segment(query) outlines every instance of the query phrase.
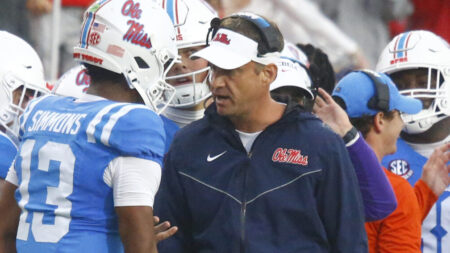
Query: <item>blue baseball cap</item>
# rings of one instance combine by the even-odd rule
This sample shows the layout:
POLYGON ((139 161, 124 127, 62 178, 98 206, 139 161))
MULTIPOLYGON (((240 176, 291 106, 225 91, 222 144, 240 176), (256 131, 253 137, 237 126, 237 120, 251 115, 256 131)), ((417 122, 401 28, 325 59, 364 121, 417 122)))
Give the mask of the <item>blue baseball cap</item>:
POLYGON ((420 100, 399 94, 399 91, 393 81, 386 74, 371 71, 368 73, 364 73, 369 71, 356 71, 348 74, 340 80, 333 91, 332 95, 341 98, 345 103, 346 107, 346 111, 350 118, 358 118, 364 115, 374 115, 383 110, 369 107, 369 101, 376 96, 376 88, 374 82, 369 75, 371 75, 379 80, 382 85, 387 85, 389 93, 388 111, 397 110, 402 113, 415 114, 422 110, 422 104, 420 100))

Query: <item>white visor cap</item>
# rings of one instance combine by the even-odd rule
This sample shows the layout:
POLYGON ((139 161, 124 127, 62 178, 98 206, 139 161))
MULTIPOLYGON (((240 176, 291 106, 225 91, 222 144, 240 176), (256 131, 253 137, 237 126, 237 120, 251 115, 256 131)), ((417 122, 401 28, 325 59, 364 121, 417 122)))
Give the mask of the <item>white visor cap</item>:
POLYGON ((298 63, 291 60, 287 58, 280 58, 277 64, 278 71, 276 79, 270 84, 270 92, 278 88, 285 87, 296 87, 301 89, 307 92, 309 99, 313 99, 314 96, 311 90, 312 83, 310 78, 308 74, 304 68, 298 63))
POLYGON ((195 53, 191 57, 192 59, 201 58, 222 69, 230 70, 238 68, 252 61, 265 65, 272 63, 276 64, 280 56, 279 52, 268 53, 262 56, 258 57, 258 43, 251 39, 241 34, 228 29, 220 28, 210 43, 209 46, 195 53))

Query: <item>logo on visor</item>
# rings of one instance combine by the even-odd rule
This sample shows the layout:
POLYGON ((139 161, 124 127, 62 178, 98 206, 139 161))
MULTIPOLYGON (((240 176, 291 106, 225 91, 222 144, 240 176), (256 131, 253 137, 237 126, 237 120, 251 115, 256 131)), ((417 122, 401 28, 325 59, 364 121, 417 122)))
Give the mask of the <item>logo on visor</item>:
POLYGON ((213 40, 213 41, 217 41, 225 44, 228 45, 230 44, 230 38, 229 40, 227 34, 222 33, 218 33, 214 39, 213 40))

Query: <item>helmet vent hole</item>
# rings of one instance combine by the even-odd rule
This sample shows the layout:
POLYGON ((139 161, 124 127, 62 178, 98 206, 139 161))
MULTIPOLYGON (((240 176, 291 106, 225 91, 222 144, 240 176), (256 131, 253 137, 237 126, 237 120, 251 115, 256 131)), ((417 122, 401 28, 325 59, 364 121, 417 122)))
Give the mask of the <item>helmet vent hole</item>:
POLYGON ((140 57, 134 57, 135 60, 139 68, 143 69, 147 69, 151 67, 140 57))

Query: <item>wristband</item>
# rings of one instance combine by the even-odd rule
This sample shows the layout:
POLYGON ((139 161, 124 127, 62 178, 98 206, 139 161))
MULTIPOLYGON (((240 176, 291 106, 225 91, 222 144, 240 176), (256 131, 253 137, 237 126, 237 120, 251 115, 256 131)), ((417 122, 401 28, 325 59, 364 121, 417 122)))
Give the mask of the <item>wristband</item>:
POLYGON ((354 127, 353 127, 343 136, 343 140, 346 145, 350 143, 356 139, 357 139, 358 135, 358 130, 354 127))

